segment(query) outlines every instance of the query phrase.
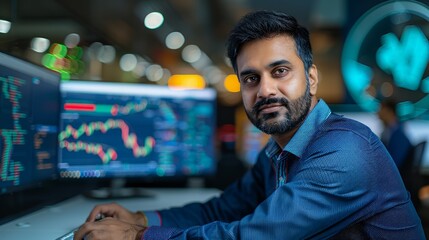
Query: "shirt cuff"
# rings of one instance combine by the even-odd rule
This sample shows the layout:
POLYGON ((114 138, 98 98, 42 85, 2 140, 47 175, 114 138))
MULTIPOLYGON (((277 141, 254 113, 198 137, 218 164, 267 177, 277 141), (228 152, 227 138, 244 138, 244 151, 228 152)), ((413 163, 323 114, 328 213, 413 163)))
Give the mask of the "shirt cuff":
POLYGON ((144 213, 146 216, 147 222, 147 226, 162 226, 162 220, 160 215, 158 211, 145 211, 144 213))
POLYGON ((144 231, 143 238, 142 236, 141 240, 151 240, 168 239, 172 236, 175 235, 181 231, 182 230, 177 228, 161 227, 157 226, 153 226, 148 228, 144 231))

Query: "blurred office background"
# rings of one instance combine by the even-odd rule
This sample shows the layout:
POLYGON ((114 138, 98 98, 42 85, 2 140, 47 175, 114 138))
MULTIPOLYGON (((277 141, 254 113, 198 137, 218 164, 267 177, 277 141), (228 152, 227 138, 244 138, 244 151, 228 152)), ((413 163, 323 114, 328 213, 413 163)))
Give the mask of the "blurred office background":
MULTIPOLYGON (((60 0, 0 0, 0 51, 18 57, 60 73, 64 81, 78 80, 138 83, 193 88, 214 88, 217 93, 217 131, 216 140, 219 157, 218 177, 206 180, 207 186, 222 188, 238 177, 254 162, 257 152, 268 138, 249 124, 241 104, 240 88, 225 54, 225 43, 228 33, 241 16, 252 10, 263 9, 282 11, 295 16, 299 22, 310 30, 315 63, 318 67, 320 76, 318 96, 326 101, 336 111, 357 119, 371 127, 379 135, 383 127, 375 114, 381 98, 393 98, 401 103, 401 118, 410 122, 406 127, 414 145, 429 137, 429 80, 428 75, 429 37, 429 13, 427 0, 414 1, 348 0, 302 0, 298 1, 219 0, 76 0, 72 1, 60 0), (396 37, 386 37, 386 31, 395 33, 396 37), (360 62, 359 66, 350 66, 349 61, 360 62), (404 80, 404 75, 413 77, 414 81, 404 80), (398 73, 394 68, 402 68, 398 73)), ((420 172, 423 176, 429 168, 429 155, 426 147, 420 172)), ((422 190, 422 202, 429 198, 422 190)))
MULTIPOLYGON (((402 32, 405 24, 414 24, 428 36, 428 26, 427 9, 423 6, 429 1, 349 1, 345 0, 261 1, 251 0, 215 1, 211 0, 157 1, 142 0, 138 1, 101 0, 87 1, 42 0, 35 2, 27 0, 1 0, 0 5, 0 51, 16 56, 61 73, 62 79, 123 82, 206 88, 214 88, 218 94, 218 127, 231 123, 237 132, 244 132, 246 118, 242 114, 239 85, 225 56, 225 42, 229 31, 241 16, 254 9, 271 9, 290 13, 310 30, 315 62, 319 69, 320 79, 318 95, 331 105, 349 105, 357 111, 376 111, 378 98, 395 96, 400 102, 412 102, 420 105, 404 104, 402 111, 406 119, 421 117, 426 109, 423 105, 428 104, 427 93, 427 81, 422 81, 421 88, 416 87, 409 89, 394 86, 391 82, 383 80, 389 78, 379 67, 373 72, 370 83, 352 83, 360 81, 354 71, 359 70, 363 74, 366 70, 346 66, 344 59, 356 57, 366 65, 376 65, 373 54, 380 46, 381 36, 377 31, 384 28, 402 32), (382 15, 378 19, 365 21, 366 28, 362 22, 365 15, 369 18, 382 15), (355 93, 364 87, 358 85, 365 85, 365 94, 355 93), (357 49, 355 53, 349 49, 357 49)), ((424 69, 422 79, 427 75, 427 59, 421 59, 424 69)), ((390 55, 391 59, 402 57, 398 55, 390 55)), ((242 140, 236 147, 241 150, 242 140)), ((424 47, 420 54, 425 54, 424 47)), ((243 136, 236 136, 241 141, 243 136)), ((416 49, 421 45, 414 44, 416 49)))

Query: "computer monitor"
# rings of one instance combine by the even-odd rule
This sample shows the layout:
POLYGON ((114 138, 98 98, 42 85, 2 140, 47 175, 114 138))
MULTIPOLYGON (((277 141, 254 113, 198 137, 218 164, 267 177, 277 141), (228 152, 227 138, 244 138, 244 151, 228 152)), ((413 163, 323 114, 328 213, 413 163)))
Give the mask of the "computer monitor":
MULTIPOLYGON (((203 176, 212 174, 216 171, 215 149, 216 93, 214 89, 191 90, 179 90, 171 89, 166 86, 134 83, 84 81, 72 80, 61 84, 61 118, 59 140, 59 172, 61 178, 79 178, 120 179, 125 178, 152 179, 170 178, 188 176, 203 176)), ((110 195, 115 193, 109 192, 104 194, 110 195)))
POLYGON ((0 88, 1 92, 0 103, 0 149, 1 153, 0 166, 0 195, 4 195, 38 185, 44 181, 54 179, 57 175, 58 131, 60 103, 60 93, 59 89, 60 75, 42 67, 4 53, 0 53, 0 88))

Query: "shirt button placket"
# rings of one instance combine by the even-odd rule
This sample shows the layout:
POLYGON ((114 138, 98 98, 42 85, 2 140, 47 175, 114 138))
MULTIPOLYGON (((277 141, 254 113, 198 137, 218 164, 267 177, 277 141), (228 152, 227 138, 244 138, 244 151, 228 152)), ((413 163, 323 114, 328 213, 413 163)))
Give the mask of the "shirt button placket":
POLYGON ((283 185, 284 183, 284 177, 280 176, 278 180, 279 182, 279 186, 283 185))
POLYGON ((277 187, 279 187, 285 184, 285 178, 286 180, 285 173, 286 175, 285 166, 285 160, 286 162, 285 155, 287 153, 283 152, 278 156, 277 170, 278 176, 277 183, 277 187))

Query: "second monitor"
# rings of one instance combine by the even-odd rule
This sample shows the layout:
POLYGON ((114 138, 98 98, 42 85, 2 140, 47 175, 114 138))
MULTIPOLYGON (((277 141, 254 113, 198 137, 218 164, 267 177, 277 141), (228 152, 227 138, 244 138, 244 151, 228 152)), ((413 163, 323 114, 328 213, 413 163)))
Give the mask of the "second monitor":
POLYGON ((216 94, 213 89, 193 90, 174 90, 167 87, 154 85, 110 82, 70 81, 62 83, 61 88, 62 101, 60 132, 59 137, 59 170, 61 178, 160 178, 180 176, 202 176, 215 173, 216 166, 214 142, 215 138, 216 102, 216 94))

